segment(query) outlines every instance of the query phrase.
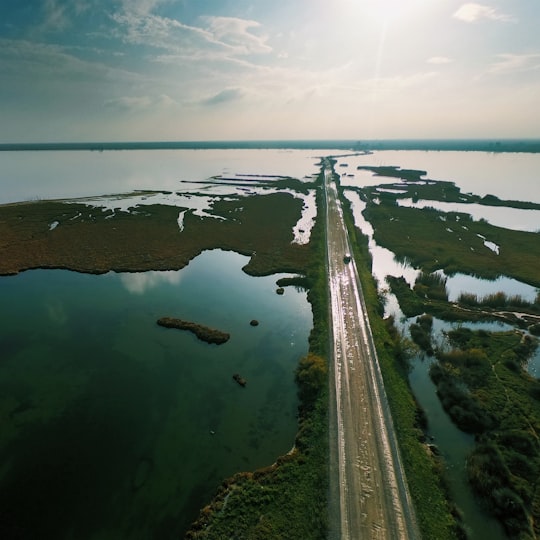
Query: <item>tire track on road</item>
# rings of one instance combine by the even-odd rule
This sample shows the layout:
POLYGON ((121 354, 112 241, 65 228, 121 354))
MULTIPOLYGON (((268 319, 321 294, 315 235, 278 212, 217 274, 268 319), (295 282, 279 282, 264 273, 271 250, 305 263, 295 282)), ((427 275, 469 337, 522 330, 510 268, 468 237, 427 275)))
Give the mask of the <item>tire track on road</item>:
POLYGON ((333 356, 330 395, 332 399, 330 415, 331 495, 331 517, 330 536, 331 540, 388 539, 410 540, 420 538, 406 482, 373 341, 354 259, 349 262, 345 261, 345 254, 351 253, 349 240, 335 183, 332 166, 326 160, 325 172, 327 253, 333 344, 333 356))

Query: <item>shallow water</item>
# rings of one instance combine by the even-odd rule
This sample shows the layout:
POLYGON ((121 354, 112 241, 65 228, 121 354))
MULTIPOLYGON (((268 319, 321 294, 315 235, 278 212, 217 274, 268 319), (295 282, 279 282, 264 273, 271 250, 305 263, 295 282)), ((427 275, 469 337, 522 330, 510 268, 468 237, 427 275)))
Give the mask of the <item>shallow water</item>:
POLYGON ((503 292, 508 296, 519 296, 527 302, 534 303, 539 292, 537 288, 509 277, 501 276, 493 280, 484 279, 464 274, 459 273, 446 278, 446 285, 449 301, 453 302, 457 300, 461 293, 475 294, 480 299, 492 294, 503 292))
POLYGON ((241 271, 248 259, 235 253, 217 250, 203 253, 181 271, 93 276, 63 271, 32 271, 0 279, 1 310, 0 415, 3 424, 0 439, 0 503, 4 530, 18 526, 35 538, 179 538, 223 479, 233 473, 269 465, 292 447, 297 427, 294 370, 300 357, 307 352, 312 317, 306 294, 289 287, 283 296, 275 294, 277 275, 254 279, 241 271), (162 316, 176 316, 230 332, 231 340, 220 346, 205 344, 189 333, 157 327, 156 320, 162 316), (231 379, 236 371, 248 381, 244 389, 231 379), (261 321, 258 327, 249 326, 251 318, 261 321))
POLYGON ((540 203, 540 154, 437 151, 377 151, 370 155, 350 156, 338 158, 338 164, 348 163, 347 173, 354 176, 344 176, 346 185, 375 185, 388 182, 387 178, 373 176, 369 171, 356 171, 357 165, 382 166, 398 166, 404 169, 422 170, 427 172, 426 178, 454 182, 463 192, 483 196, 490 194, 505 200, 519 200, 540 203))
MULTIPOLYGON (((195 190, 193 185, 185 183, 203 182, 214 176, 224 175, 231 176, 236 174, 281 175, 301 179, 318 173, 320 156, 328 155, 332 151, 314 150, 214 150, 135 150, 98 152, 86 151, 41 151, 1 152, 0 157, 0 179, 2 187, 0 194, 0 204, 37 199, 88 197, 130 192, 134 190, 195 190)), ((221 185, 221 192, 227 186, 221 185)))
POLYGON ((473 219, 477 221, 482 219, 495 226, 513 230, 536 232, 540 232, 540 210, 522 209, 507 207, 482 205, 474 203, 454 203, 426 200, 421 200, 413 203, 412 199, 398 199, 398 205, 403 206, 417 208, 432 208, 444 212, 454 212, 465 213, 471 215, 473 219))

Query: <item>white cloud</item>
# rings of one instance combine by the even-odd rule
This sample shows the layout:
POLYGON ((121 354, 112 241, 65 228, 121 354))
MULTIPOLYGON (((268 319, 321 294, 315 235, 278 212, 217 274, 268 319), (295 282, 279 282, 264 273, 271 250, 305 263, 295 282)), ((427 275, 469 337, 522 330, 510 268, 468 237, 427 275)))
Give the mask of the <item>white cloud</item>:
POLYGON ((498 60, 490 66, 487 72, 493 74, 504 74, 516 72, 522 72, 540 70, 540 53, 526 54, 513 54, 508 53, 497 55, 498 60))
POLYGON ((451 58, 442 56, 434 56, 427 59, 427 63, 438 65, 442 65, 454 62, 451 58))
POLYGON ((165 94, 162 94, 157 96, 124 96, 107 100, 105 103, 106 106, 118 109, 131 110, 143 110, 147 109, 153 111, 157 108, 170 107, 178 104, 172 98, 165 94))
POLYGON ((65 28, 69 23, 66 11, 67 5, 56 0, 46 0, 43 7, 45 17, 41 29, 44 30, 59 30, 65 28))
POLYGON ((67 2, 64 0, 43 0, 41 7, 41 21, 31 32, 39 34, 43 33, 60 32, 73 25, 75 18, 87 11, 90 7, 90 0, 71 0, 67 2))
POLYGON ((266 42, 267 37, 258 35, 252 31, 262 26, 256 21, 234 17, 225 17, 207 16, 201 17, 202 26, 187 25, 176 19, 153 14, 152 10, 161 0, 138 0, 136 4, 125 1, 121 10, 111 15, 111 19, 117 24, 114 35, 125 42, 164 50, 166 54, 160 56, 161 61, 168 56, 189 60, 234 57, 257 53, 258 54, 271 52, 271 48, 266 42))
POLYGON ((481 19, 486 19, 504 22, 514 22, 517 20, 510 15, 501 12, 497 9, 493 7, 481 4, 473 3, 465 3, 452 15, 456 18, 465 22, 470 23, 475 22, 481 19))
POLYGON ((132 11, 119 13, 115 13, 111 17, 119 25, 115 32, 117 37, 128 43, 144 45, 171 51, 175 51, 183 48, 190 49, 201 45, 201 43, 208 42, 211 38, 210 34, 199 28, 186 25, 174 19, 132 11))
POLYGON ((134 12, 142 16, 147 15, 156 8, 159 4, 164 3, 165 0, 122 0, 122 4, 125 12, 134 12))
POLYGON ((244 97, 245 93, 241 88, 227 88, 210 97, 205 99, 201 101, 201 104, 206 105, 212 106, 239 100, 244 97))
POLYGON ((113 68, 103 63, 87 61, 70 54, 66 48, 59 45, 48 44, 43 42, 33 42, 25 40, 0 39, 0 71, 10 76, 10 80, 27 80, 29 76, 35 85, 48 80, 56 82, 60 85, 70 80, 85 80, 89 81, 120 80, 132 84, 136 81, 144 80, 139 74, 121 69, 113 68))
POLYGON ((233 48, 235 52, 240 54, 263 53, 269 53, 272 49, 266 43, 266 38, 257 36, 249 30, 260 27, 259 23, 255 21, 231 17, 204 17, 204 21, 208 23, 208 30, 214 37, 218 41, 233 48))

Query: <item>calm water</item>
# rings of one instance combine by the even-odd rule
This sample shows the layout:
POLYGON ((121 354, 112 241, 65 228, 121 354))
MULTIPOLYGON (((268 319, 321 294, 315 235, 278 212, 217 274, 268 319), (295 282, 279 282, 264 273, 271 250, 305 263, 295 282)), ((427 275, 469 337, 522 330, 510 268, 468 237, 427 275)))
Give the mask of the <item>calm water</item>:
MULTIPOLYGON (((284 296, 275 295, 275 276, 254 279, 240 272, 247 259, 236 254, 213 251, 202 254, 181 271, 90 276, 63 271, 35 271, 0 279, 0 419, 0 504, 6 525, 18 523, 39 538, 176 538, 188 526, 225 476, 269 464, 292 446, 296 429, 296 391, 293 372, 299 358, 307 351, 307 337, 312 324, 311 311, 304 294, 288 287, 284 296), (231 341, 219 347, 199 342, 191 334, 157 327, 154 320, 164 315, 179 316, 231 332, 231 341), (244 390, 231 380, 236 371, 249 381, 244 390), (253 317, 262 321, 258 328, 248 325, 253 317)), ((318 173, 319 157, 337 152, 304 150, 211 150, 87 152, 0 152, 0 204, 31 199, 84 197, 146 189, 228 194, 228 187, 200 185, 215 175, 281 175, 302 178, 318 173)), ((339 158, 344 184, 362 186, 394 181, 356 170, 357 165, 391 165, 426 170, 428 178, 454 181, 464 192, 540 202, 540 154, 492 154, 473 152, 382 151, 366 156, 339 158)), ((411 375, 412 387, 427 413, 433 435, 447 461, 452 477, 452 489, 475 538, 489 530, 489 538, 502 538, 499 527, 479 510, 465 482, 463 461, 473 442, 452 424, 440 406, 428 374, 428 362, 418 359, 411 375)), ((395 261, 393 253, 370 240, 375 275, 383 287, 385 274, 402 275, 412 284, 418 271, 395 261)), ((455 275, 449 283, 450 294, 491 289, 492 283, 455 275)), ((362 202, 351 193, 358 224, 371 236, 370 225, 361 218, 362 202)), ((517 282, 499 284, 513 294, 535 295, 517 282)), ((396 299, 388 295, 387 313, 401 314, 396 299)), ((538 353, 529 368, 533 374, 540 362, 538 353)), ((525 223, 529 230, 538 230, 537 223, 525 223)))
POLYGON ((277 276, 252 278, 241 271, 248 258, 233 253, 217 250, 203 253, 181 271, 94 276, 62 271, 33 271, 0 279, 1 309, 0 415, 3 424, 0 439, 0 509, 5 539, 16 530, 26 531, 28 538, 179 538, 224 478, 236 472, 268 465, 292 447, 297 427, 294 370, 300 357, 307 352, 312 316, 305 294, 288 287, 283 296, 275 294, 277 276), (189 333, 157 327, 156 320, 162 316, 175 316, 231 332, 230 342, 220 346, 205 344, 189 333), (237 371, 249 382, 243 389, 231 379, 237 371), (251 318, 261 321, 258 327, 249 326, 251 318))
POLYGON ((282 175, 301 179, 319 173, 320 156, 328 155, 332 151, 298 150, 234 150, 141 150, 96 152, 88 151, 58 151, 0 152, 0 204, 33 199, 65 198, 95 196, 129 192, 133 190, 184 190, 183 182, 199 182, 218 175, 282 175))
POLYGON ((375 177, 368 171, 356 171, 357 165, 384 166, 398 166, 404 169, 422 170, 427 172, 426 178, 436 180, 453 181, 464 192, 482 196, 490 194, 506 200, 519 200, 540 203, 540 154, 468 152, 440 151, 379 151, 370 155, 339 158, 338 163, 347 163, 346 173, 354 175, 344 179, 348 185, 375 185, 394 181, 379 177, 375 177))

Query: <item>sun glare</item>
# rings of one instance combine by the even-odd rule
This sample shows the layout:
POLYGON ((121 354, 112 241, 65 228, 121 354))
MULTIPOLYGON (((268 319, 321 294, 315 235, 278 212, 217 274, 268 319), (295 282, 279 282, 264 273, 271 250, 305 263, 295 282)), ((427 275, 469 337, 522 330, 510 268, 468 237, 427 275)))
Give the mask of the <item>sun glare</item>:
POLYGON ((402 18, 413 9, 418 7, 421 0, 412 0, 408 1, 398 0, 343 0, 343 7, 351 16, 355 16, 386 24, 402 18))

